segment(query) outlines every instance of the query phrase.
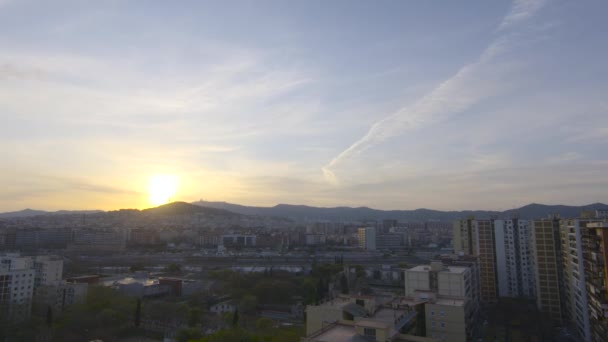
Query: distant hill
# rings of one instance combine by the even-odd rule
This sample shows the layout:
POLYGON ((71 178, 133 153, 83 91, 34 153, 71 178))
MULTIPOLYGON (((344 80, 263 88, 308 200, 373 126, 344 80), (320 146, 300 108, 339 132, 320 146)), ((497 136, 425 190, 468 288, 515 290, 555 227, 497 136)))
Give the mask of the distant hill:
POLYGON ((299 221, 327 220, 332 221, 361 221, 370 220, 393 219, 404 221, 419 221, 434 220, 449 221, 470 216, 481 218, 497 217, 502 218, 511 218, 515 216, 524 219, 542 218, 556 213, 562 217, 578 217, 583 210, 608 209, 608 204, 598 203, 582 206, 530 204, 520 208, 504 211, 467 210, 463 211, 442 211, 427 209, 403 210, 380 210, 363 207, 354 208, 350 207, 340 207, 328 208, 297 205, 280 204, 273 207, 261 207, 245 206, 223 202, 196 201, 192 204, 196 205, 227 210, 238 213, 249 215, 284 217, 299 221))
POLYGON ((236 216, 240 215, 240 214, 221 209, 201 206, 188 203, 184 202, 174 202, 152 208, 142 210, 142 213, 155 215, 170 216, 184 215, 203 214, 211 216, 236 216))
MULTIPOLYGON (((264 207, 246 206, 224 202, 218 202, 199 201, 193 203, 175 202, 140 211, 146 214, 169 216, 180 215, 202 214, 212 216, 227 216, 250 215, 265 217, 285 218, 297 221, 316 221, 320 220, 333 221, 358 221, 392 219, 403 221, 423 221, 432 220, 449 221, 470 216, 481 218, 487 218, 491 217, 506 218, 518 217, 524 219, 542 218, 556 213, 562 217, 578 217, 583 210, 608 209, 608 205, 601 203, 595 203, 583 206, 548 205, 533 203, 520 208, 503 211, 466 210, 462 211, 442 211, 427 209, 403 210, 381 210, 364 207, 339 207, 329 208, 298 205, 279 204, 273 207, 264 207)), ((29 209, 14 212, 0 213, 0 218, 28 217, 44 215, 93 214, 103 212, 98 210, 68 211, 63 210, 52 212, 29 209)), ((140 212, 136 208, 133 212, 140 212)))
POLYGON ((29 208, 20 211, 0 213, 0 218, 5 218, 26 217, 30 217, 42 215, 61 215, 84 214, 92 214, 101 212, 103 211, 97 210, 74 210, 76 211, 63 210, 51 212, 52 211, 34 210, 29 208))

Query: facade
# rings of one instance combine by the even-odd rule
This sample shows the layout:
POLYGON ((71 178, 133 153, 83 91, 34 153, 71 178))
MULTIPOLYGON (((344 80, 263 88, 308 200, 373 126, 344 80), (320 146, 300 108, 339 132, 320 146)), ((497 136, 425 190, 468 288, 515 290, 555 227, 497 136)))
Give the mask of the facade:
POLYGON ((130 243, 136 245, 154 245, 160 243, 160 236, 158 231, 153 229, 144 229, 138 228, 136 229, 131 229, 130 234, 130 243))
POLYGON ((479 311, 479 302, 476 293, 479 280, 475 277, 474 266, 447 266, 439 262, 433 262, 429 265, 420 265, 405 271, 405 297, 417 300, 425 300, 426 336, 442 341, 465 342, 472 338, 475 320, 479 311))
POLYGON ((535 270, 536 299, 537 307, 540 311, 546 313, 558 326, 564 322, 563 309, 565 298, 565 293, 562 286, 564 279, 562 263, 562 252, 561 238, 558 218, 550 218, 531 221, 531 225, 532 237, 531 241, 532 249, 532 256, 534 260, 535 270))
POLYGON ((122 251, 126 249, 126 236, 119 232, 111 230, 104 230, 82 229, 74 232, 74 236, 73 243, 69 244, 67 248, 68 250, 75 251, 122 251))
POLYGON ((528 221, 519 219, 511 219, 507 220, 494 220, 494 230, 498 295, 500 297, 521 297, 534 298, 536 290, 535 281, 535 273, 531 239, 532 236, 528 221))
POLYGON ((22 257, 17 254, 7 254, 0 257, 0 316, 14 322, 20 322, 26 319, 30 316, 34 289, 35 272, 32 259, 27 257, 22 257))
POLYGON ((455 254, 471 255, 475 254, 473 246, 473 218, 467 218, 469 219, 457 220, 455 221, 453 227, 453 243, 455 254))
POLYGON ((473 239, 472 243, 473 247, 474 255, 479 256, 480 270, 481 296, 481 301, 489 303, 496 302, 498 295, 495 246, 495 231, 493 225, 493 220, 473 220, 473 239))
POLYGON ((399 233, 382 233, 377 235, 376 240, 376 249, 389 249, 391 250, 404 248, 405 242, 405 234, 399 233))
POLYGON ((584 257, 585 277, 586 281, 587 299, 589 306, 589 320, 591 341, 597 342, 604 341, 608 335, 608 247, 608 222, 604 222, 588 223, 583 237, 583 245, 585 250, 584 257))
POLYGON ((562 247, 562 258, 564 273, 564 281, 565 301, 564 310, 566 319, 571 323, 580 340, 585 341, 591 341, 591 336, 587 295, 586 278, 584 264, 583 235, 588 224, 599 221, 593 218, 581 218, 579 219, 566 219, 560 221, 560 227, 562 247))
POLYGON ((37 256, 34 258, 35 278, 35 285, 36 287, 44 285, 56 285, 62 282, 63 269, 63 259, 59 257, 55 256, 50 256, 37 256))
POLYGON ((72 305, 85 302, 88 290, 88 283, 75 283, 59 282, 61 283, 50 285, 43 285, 36 288, 34 299, 34 304, 40 314, 46 313, 46 309, 50 306, 53 308, 53 312, 61 312, 72 305))
MULTIPOLYGON (((306 309, 306 336, 302 341, 330 341, 334 342, 363 341, 383 342, 388 341, 408 341, 408 335, 401 335, 415 327, 418 312, 415 308, 423 304, 423 302, 415 302, 401 297, 385 298, 379 298, 371 296, 341 296, 318 305, 308 305, 306 309)), ((418 341, 428 341, 424 337, 418 341)))
POLYGON ((359 247, 366 250, 376 250, 376 229, 373 227, 369 227, 365 228, 358 228, 359 247))
POLYGON ((222 245, 227 246, 225 247, 234 246, 251 247, 256 246, 256 235, 242 235, 232 234, 230 235, 222 235, 220 240, 222 245))

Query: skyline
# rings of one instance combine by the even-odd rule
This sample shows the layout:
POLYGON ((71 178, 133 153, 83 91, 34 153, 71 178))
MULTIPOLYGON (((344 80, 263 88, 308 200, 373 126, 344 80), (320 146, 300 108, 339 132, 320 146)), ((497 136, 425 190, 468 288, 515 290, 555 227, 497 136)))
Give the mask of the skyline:
POLYGON ((4 158, 0 170, 0 213, 27 208, 50 210, 151 208, 147 184, 164 174, 178 179, 174 199, 190 202, 200 199, 263 206, 285 203, 318 206, 366 206, 379 209, 504 210, 532 203, 579 205, 608 201, 608 161, 604 152, 608 146, 608 40, 608 24, 601 15, 608 9, 606 2, 516 1, 445 3, 385 1, 381 5, 351 1, 283 3, 278 1, 186 2, 177 7, 166 3, 111 2, 95 3, 0 0, 0 152, 4 158))

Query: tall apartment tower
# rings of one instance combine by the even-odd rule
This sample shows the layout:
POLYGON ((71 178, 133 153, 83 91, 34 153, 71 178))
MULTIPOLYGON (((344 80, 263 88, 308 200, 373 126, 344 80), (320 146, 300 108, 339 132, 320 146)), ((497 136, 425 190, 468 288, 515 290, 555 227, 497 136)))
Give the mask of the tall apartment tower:
POLYGON ((562 245, 560 231, 560 219, 556 218, 533 220, 531 224, 532 237, 531 238, 532 252, 535 268, 536 301, 538 309, 542 312, 546 313, 556 324, 560 325, 564 322, 563 312, 563 308, 565 300, 565 293, 563 288, 564 278, 562 263, 562 245))
POLYGON ((471 217, 466 219, 454 221, 453 232, 453 241, 454 251, 456 254, 467 255, 474 255, 473 240, 473 224, 474 218, 471 217))
POLYGON ((494 220, 475 220, 473 223, 473 255, 479 256, 480 269, 481 295, 481 300, 486 303, 491 303, 496 302, 498 295, 496 260, 495 239, 494 220))
POLYGON ((564 284, 565 300, 564 304, 565 318, 572 323, 580 340, 583 341, 591 341, 591 336, 589 310, 584 259, 587 252, 587 246, 583 246, 583 237, 587 232, 587 225, 596 222, 602 222, 591 215, 583 214, 583 218, 575 219, 566 219, 560 221, 560 227, 562 247, 562 257, 564 273, 564 284))
POLYGON ((372 227, 369 227, 365 228, 358 228, 359 247, 366 250, 375 250, 376 248, 376 228, 372 227))
POLYGON ((587 224, 583 234, 583 245, 585 249, 584 258, 584 263, 588 306, 591 341, 605 341, 608 336, 608 297, 607 293, 608 285, 608 221, 587 224))
POLYGON ((496 266, 498 289, 498 297, 524 297, 533 298, 536 293, 534 264, 532 254, 531 233, 528 220, 511 219, 509 220, 494 220, 494 229, 496 266))

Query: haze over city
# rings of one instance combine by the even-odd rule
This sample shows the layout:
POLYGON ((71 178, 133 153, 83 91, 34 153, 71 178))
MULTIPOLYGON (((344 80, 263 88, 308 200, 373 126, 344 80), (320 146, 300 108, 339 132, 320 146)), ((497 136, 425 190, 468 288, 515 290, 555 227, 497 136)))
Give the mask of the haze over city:
POLYGON ((250 205, 303 204, 322 206, 367 206, 383 209, 411 209, 423 207, 446 210, 477 209, 505 210, 533 202, 578 205, 607 201, 608 137, 608 45, 605 1, 478 1, 456 2, 403 1, 366 2, 344 1, 294 1, 188 2, 101 2, 0 0, 0 202, 0 212, 32 208, 48 210, 146 208, 171 200, 196 201, 201 199, 250 205))

